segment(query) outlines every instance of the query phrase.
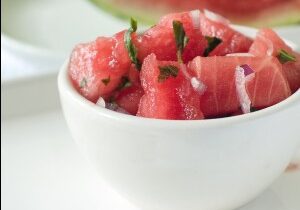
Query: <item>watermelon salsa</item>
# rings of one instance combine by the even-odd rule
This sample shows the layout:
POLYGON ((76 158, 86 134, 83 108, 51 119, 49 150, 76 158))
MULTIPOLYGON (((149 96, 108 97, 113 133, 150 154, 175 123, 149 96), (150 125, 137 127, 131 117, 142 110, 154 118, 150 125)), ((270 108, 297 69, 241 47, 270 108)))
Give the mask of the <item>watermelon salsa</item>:
POLYGON ((89 43, 77 45, 71 54, 68 69, 68 73, 74 87, 82 96, 98 105, 118 112, 147 118, 181 120, 193 120, 234 116, 255 111, 271 106, 284 100, 300 88, 300 54, 293 51, 272 29, 261 29, 253 40, 232 28, 226 19, 216 14, 208 15, 198 10, 193 11, 171 14, 162 17, 156 25, 141 33, 137 33, 137 22, 131 18, 131 28, 120 32, 111 37, 100 37, 89 43))

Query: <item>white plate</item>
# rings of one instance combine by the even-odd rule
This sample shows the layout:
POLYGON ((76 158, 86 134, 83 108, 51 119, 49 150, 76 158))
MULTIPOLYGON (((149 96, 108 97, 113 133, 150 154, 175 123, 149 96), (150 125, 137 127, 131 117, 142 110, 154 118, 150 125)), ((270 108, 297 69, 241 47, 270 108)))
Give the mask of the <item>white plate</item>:
POLYGON ((110 35, 125 28, 129 25, 127 21, 120 20, 104 12, 99 10, 87 0, 1 0, 1 49, 4 53, 3 64, 1 61, 1 68, 5 69, 2 76, 7 79, 18 76, 41 74, 39 73, 43 72, 56 71, 67 56, 76 43, 94 40, 99 35, 103 36, 110 35))
MULTIPOLYGON (((2 117, 1 156, 2 210, 54 210, 80 210, 84 209, 95 210, 139 210, 121 197, 98 178, 96 174, 77 150, 69 133, 60 110, 56 87, 56 74, 11 82, 2 83, 1 96, 2 117)), ((300 171, 295 171, 282 175, 270 188, 254 201, 239 210, 300 210, 300 171)))

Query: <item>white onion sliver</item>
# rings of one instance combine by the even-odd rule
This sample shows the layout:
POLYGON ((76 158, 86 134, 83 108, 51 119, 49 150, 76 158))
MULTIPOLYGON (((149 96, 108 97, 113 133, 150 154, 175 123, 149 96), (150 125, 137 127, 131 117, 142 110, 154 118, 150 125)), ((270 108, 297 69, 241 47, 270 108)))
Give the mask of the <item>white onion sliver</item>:
POLYGON ((193 26, 195 29, 200 29, 200 10, 193 10, 189 12, 189 14, 192 20, 193 26))
POLYGON ((193 89, 201 95, 204 93, 207 87, 206 86, 203 82, 199 80, 195 77, 192 77, 190 81, 191 81, 191 86, 192 84, 193 89))
POLYGON ((238 97, 239 102, 243 113, 250 113, 250 109, 251 103, 249 96, 246 90, 246 77, 244 74, 244 69, 239 66, 237 66, 235 72, 235 81, 236 89, 238 97))
POLYGON ((106 107, 106 105, 105 100, 101 97, 100 96, 96 103, 98 105, 104 108, 106 107))
POLYGON ((226 56, 230 56, 241 57, 254 57, 254 55, 250 53, 229 53, 231 54, 226 54, 226 56))
POLYGON ((217 14, 209 10, 205 9, 204 10, 204 15, 209 19, 213 21, 219 22, 227 25, 230 24, 230 21, 224 17, 217 14))
POLYGON ((191 79, 191 77, 188 72, 186 68, 186 65, 185 64, 181 64, 180 67, 180 68, 186 79, 189 79, 187 80, 191 79))

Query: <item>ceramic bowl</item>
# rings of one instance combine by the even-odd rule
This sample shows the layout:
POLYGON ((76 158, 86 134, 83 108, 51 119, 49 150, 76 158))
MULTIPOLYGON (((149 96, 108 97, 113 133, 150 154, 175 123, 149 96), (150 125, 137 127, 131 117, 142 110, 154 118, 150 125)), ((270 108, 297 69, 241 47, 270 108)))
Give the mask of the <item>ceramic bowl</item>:
MULTIPOLYGON (((143 210, 227 210, 236 208, 250 201, 269 186, 285 169, 299 146, 300 140, 299 122, 300 118, 300 90, 284 101, 266 109, 248 114, 227 118, 190 121, 160 120, 142 118, 118 113, 98 106, 82 97, 72 86, 67 73, 67 61, 61 68, 58 79, 59 91, 64 114, 68 125, 74 139, 80 149, 96 168, 102 178, 107 182, 118 192, 143 210)), ((253 30, 241 29, 253 34, 253 30)))

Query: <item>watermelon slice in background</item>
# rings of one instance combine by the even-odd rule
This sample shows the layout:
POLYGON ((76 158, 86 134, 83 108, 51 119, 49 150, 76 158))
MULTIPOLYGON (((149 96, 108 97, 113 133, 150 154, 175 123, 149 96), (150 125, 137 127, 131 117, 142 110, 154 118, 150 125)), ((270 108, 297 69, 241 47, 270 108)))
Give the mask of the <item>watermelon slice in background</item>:
POLYGON ((155 24, 158 19, 165 14, 177 12, 188 11, 196 9, 207 9, 219 14, 231 20, 233 23, 259 27, 264 26, 270 26, 300 23, 300 4, 299 0, 266 0, 262 1, 250 0, 242 0, 238 1, 234 0, 185 0, 187 1, 179 0, 100 0, 90 0, 90 1, 107 11, 119 17, 128 19, 128 17, 134 17, 145 23, 151 24, 155 24))
POLYGON ((123 75, 127 74, 131 65, 131 61, 128 55, 128 52, 125 47, 124 40, 124 31, 123 31, 110 38, 102 37, 98 38, 94 41, 84 44, 80 44, 76 46, 71 55, 69 65, 69 75, 75 88, 86 98, 92 102, 96 102, 100 96, 104 97, 112 93, 119 84, 123 75))
POLYGON ((257 56, 264 56, 266 55, 278 57, 280 54, 281 50, 283 50, 289 54, 293 56, 295 56, 295 61, 288 61, 282 64, 283 65, 283 69, 289 83, 290 87, 292 91, 293 92, 297 91, 300 87, 300 54, 296 52, 295 52, 287 45, 285 43, 273 30, 269 29, 261 29, 257 34, 257 35, 251 47, 249 52, 254 55, 257 56))
POLYGON ((203 82, 207 86, 206 90, 201 98, 201 109, 205 117, 215 117, 233 113, 239 110, 240 105, 237 94, 235 82, 235 71, 237 67, 246 64, 252 68, 254 72, 254 77, 246 83, 246 89, 250 99, 252 107, 257 108, 264 108, 275 104, 290 96, 291 92, 285 76, 282 70, 282 66, 275 57, 268 56, 260 57, 248 57, 218 56, 214 56, 212 57, 196 57, 188 66, 191 74, 203 82))
POLYGON ((141 98, 137 115, 143 117, 161 119, 188 120, 203 119, 203 115, 200 109, 200 98, 198 93, 193 88, 190 81, 186 78, 181 69, 185 66, 180 67, 177 62, 167 61, 157 61, 155 54, 150 54, 144 61, 141 72, 141 82, 145 93, 141 98), (178 69, 177 75, 171 76, 166 78, 162 81, 158 80, 161 74, 160 67, 172 65, 178 69))

